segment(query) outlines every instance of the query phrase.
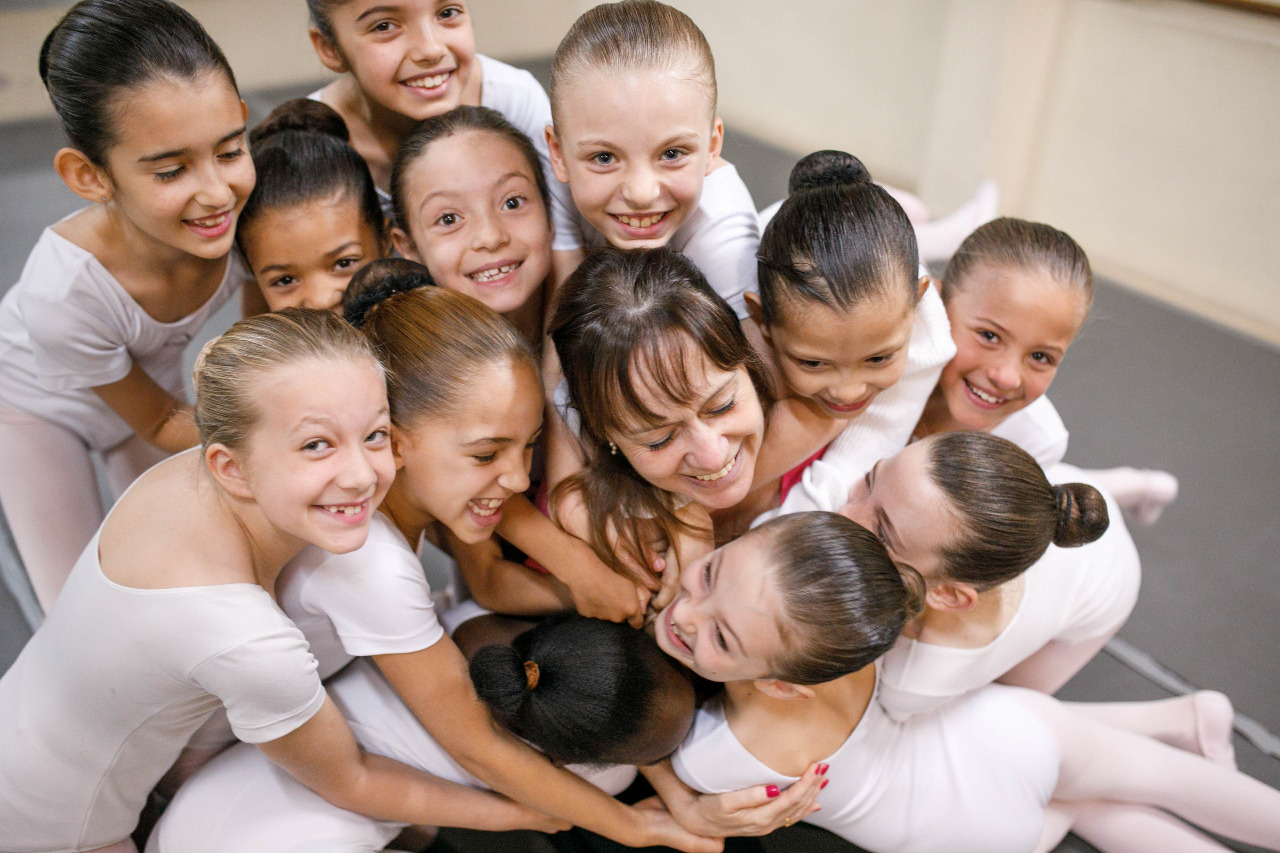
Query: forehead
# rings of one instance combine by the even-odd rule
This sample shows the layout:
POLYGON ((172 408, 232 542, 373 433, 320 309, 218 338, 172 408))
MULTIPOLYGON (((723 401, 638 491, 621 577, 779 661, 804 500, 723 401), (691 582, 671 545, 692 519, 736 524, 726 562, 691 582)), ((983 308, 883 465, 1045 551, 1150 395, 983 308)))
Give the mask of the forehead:
POLYGON ((424 192, 443 191, 462 194, 490 190, 495 183, 506 179, 515 173, 532 184, 536 182, 532 166, 514 143, 493 132, 477 130, 464 130, 433 141, 410 168, 408 179, 424 192))
MULTIPOLYGON (((242 226, 241 241, 249 243, 250 253, 266 253, 296 257, 331 251, 346 242, 373 238, 372 231, 364 219, 358 202, 344 193, 339 193, 327 198, 312 199, 292 206, 263 209, 247 229, 242 226)), ((267 262, 268 258, 252 258, 257 263, 267 262)))
POLYGON ((261 430, 279 434, 289 432, 305 420, 318 418, 339 427, 357 426, 361 429, 387 405, 385 386, 381 373, 372 358, 353 357, 349 359, 308 358, 284 363, 256 377, 248 389, 250 400, 259 408, 261 430))
POLYGON ((687 414, 699 410, 707 400, 743 369, 726 370, 719 367, 704 350, 685 334, 677 334, 633 352, 629 363, 630 385, 640 409, 631 415, 632 426, 643 429, 646 421, 661 423, 679 420, 687 414))
POLYGON ((230 81, 220 70, 211 69, 193 78, 156 77, 138 86, 119 91, 112 101, 113 127, 117 147, 130 157, 186 148, 208 148, 229 133, 243 127, 245 121, 240 98, 230 81))
POLYGON ((487 437, 525 438, 517 433, 536 431, 541 423, 543 403, 540 384, 533 372, 527 365, 503 358, 480 367, 465 380, 468 384, 459 398, 459 411, 440 417, 429 417, 424 421, 449 431, 457 442, 464 443, 487 437))
POLYGON ((954 292, 949 310, 957 312, 965 319, 983 318, 996 321, 1008 331, 1038 342, 1070 343, 1079 330, 1088 309, 1084 294, 1077 288, 1060 284, 1041 269, 1010 269, 983 265, 974 269, 963 286, 954 292))
POLYGON ((932 478, 929 454, 932 442, 926 440, 911 444, 894 456, 881 460, 876 467, 874 477, 875 505, 884 512, 896 533, 901 546, 892 556, 927 573, 937 554, 959 532, 953 509, 947 497, 932 478))
POLYGON ((784 345, 835 360, 856 361, 902 345, 909 338, 915 317, 914 308, 907 293, 895 293, 867 297, 847 309, 832 307, 800 298, 786 297, 781 313, 783 322, 774 325, 770 330, 784 345))
POLYGON ((706 86, 689 71, 683 69, 663 70, 617 71, 606 69, 588 69, 571 77, 558 93, 556 112, 563 130, 573 137, 563 142, 572 144, 583 138, 624 142, 632 144, 660 144, 675 134, 709 135, 713 107, 706 86))

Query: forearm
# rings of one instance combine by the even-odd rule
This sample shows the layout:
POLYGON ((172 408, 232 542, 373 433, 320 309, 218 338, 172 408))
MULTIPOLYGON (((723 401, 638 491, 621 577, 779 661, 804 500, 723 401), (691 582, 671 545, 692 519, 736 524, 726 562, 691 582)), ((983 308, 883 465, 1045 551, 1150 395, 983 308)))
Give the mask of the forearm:
POLYGON ((536 561, 558 580, 569 586, 582 577, 584 569, 600 565, 594 553, 584 541, 566 532, 544 515, 524 495, 517 495, 508 500, 496 533, 536 561))
POLYGON ((515 615, 545 615, 572 608, 568 591, 551 576, 542 574, 504 558, 497 542, 492 540, 473 544, 462 542, 451 535, 447 535, 448 550, 458 563, 460 572, 472 596, 482 607, 500 613, 515 615))
POLYGON ((174 400, 172 410, 154 428, 150 435, 142 435, 146 440, 157 447, 169 453, 177 453, 199 444, 199 434, 194 420, 193 407, 174 400))

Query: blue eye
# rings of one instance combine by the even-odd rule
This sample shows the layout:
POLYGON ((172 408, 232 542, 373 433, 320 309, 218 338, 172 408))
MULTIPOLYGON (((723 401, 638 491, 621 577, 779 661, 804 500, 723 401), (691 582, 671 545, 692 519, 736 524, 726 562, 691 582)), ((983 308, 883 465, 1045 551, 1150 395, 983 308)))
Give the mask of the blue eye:
POLYGON ((608 152, 599 152, 591 156, 591 161, 600 166, 608 166, 613 164, 616 159, 612 153, 608 152))

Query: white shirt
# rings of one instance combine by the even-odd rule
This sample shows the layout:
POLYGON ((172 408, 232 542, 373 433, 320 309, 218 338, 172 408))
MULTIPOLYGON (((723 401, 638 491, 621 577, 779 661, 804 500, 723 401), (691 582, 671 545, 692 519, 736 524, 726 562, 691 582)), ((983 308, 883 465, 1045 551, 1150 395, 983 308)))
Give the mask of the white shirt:
POLYGON ((1045 394, 1026 407, 1012 414, 991 430, 991 434, 1012 441, 1035 458, 1043 470, 1047 471, 1062 462, 1067 449, 1069 434, 1058 412, 1045 394))
POLYGON ((174 322, 162 323, 149 316, 109 271, 91 253, 47 228, 31 251, 21 276, 0 303, 0 405, 27 412, 71 429, 93 450, 107 450, 130 438, 134 431, 91 390, 123 379, 135 362, 173 398, 185 398, 182 364, 184 350, 206 321, 232 296, 249 275, 235 251, 228 258, 226 271, 215 293, 196 311, 174 322))

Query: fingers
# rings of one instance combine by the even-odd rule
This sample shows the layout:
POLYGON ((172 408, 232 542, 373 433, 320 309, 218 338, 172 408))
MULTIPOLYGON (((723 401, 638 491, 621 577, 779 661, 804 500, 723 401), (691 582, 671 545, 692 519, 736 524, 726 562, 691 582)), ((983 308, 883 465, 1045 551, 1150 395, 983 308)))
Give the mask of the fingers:
POLYGON ((781 792, 774 806, 780 826, 789 826, 804 819, 821 808, 814 801, 819 792, 826 787, 827 781, 825 776, 830 766, 821 762, 807 769, 801 780, 789 787, 785 792, 781 792))

